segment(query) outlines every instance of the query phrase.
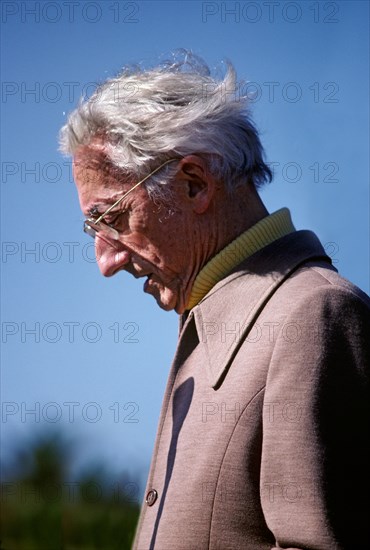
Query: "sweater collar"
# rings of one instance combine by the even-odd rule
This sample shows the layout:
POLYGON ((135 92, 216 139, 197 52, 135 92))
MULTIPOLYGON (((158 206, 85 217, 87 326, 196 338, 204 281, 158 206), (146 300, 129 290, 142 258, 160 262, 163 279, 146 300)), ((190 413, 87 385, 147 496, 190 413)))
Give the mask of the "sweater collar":
POLYGON ((196 306, 205 295, 224 277, 243 261, 256 252, 278 239, 286 235, 295 231, 288 208, 282 208, 274 213, 265 217, 235 239, 223 249, 206 264, 196 277, 191 293, 187 309, 189 310, 196 306))
MULTIPOLYGON (((207 295, 195 307, 180 318, 180 341, 187 342, 187 333, 195 321, 197 340, 204 350, 204 365, 207 370, 210 386, 216 389, 222 384, 234 357, 267 302, 284 281, 300 266, 309 261, 316 260, 324 261, 329 266, 331 262, 315 234, 309 231, 296 231, 268 245, 233 269, 227 276, 215 285, 207 295), (236 329, 237 335, 234 330, 222 330, 226 327, 236 329)), ((191 330, 191 343, 195 337, 191 330)))

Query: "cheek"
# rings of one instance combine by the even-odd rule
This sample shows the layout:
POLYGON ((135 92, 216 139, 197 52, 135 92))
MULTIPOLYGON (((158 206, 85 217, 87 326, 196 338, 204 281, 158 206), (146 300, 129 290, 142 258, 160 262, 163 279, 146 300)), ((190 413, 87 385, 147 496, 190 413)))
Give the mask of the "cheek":
POLYGON ((129 233, 124 241, 142 250, 159 249, 165 244, 166 238, 166 232, 164 227, 159 223, 157 218, 142 212, 138 212, 129 219, 129 233))
POLYGON ((140 255, 143 259, 148 261, 160 268, 160 269, 172 271, 177 264, 175 260, 177 255, 176 252, 178 245, 177 239, 161 232, 157 231, 153 227, 153 231, 149 235, 138 232, 134 232, 124 240, 126 244, 131 250, 131 251, 140 255))
POLYGON ((163 268, 167 264, 168 256, 166 253, 166 248, 162 241, 157 242, 146 236, 138 233, 131 235, 129 239, 127 239, 127 245, 131 250, 132 252, 137 254, 143 259, 148 261, 152 263, 158 267, 163 268))
POLYGON ((129 221, 130 232, 125 239, 126 244, 143 257, 163 267, 174 268, 178 266, 179 258, 185 256, 188 246, 188 240, 182 228, 183 223, 181 217, 177 215, 172 215, 168 216, 167 212, 149 211, 140 209, 135 212, 129 221))

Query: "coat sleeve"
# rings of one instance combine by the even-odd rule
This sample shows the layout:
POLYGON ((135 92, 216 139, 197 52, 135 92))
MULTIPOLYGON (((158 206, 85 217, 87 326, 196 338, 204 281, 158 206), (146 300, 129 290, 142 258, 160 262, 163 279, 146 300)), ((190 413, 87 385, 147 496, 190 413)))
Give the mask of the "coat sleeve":
POLYGON ((366 507, 369 500, 368 470, 370 462, 368 454, 368 381, 370 326, 370 310, 367 296, 338 286, 325 286, 313 290, 294 307, 285 319, 276 341, 272 356, 267 380, 263 413, 263 435, 260 488, 262 506, 267 524, 275 538, 275 549, 335 550, 361 550, 369 547, 368 526, 369 511, 366 507))

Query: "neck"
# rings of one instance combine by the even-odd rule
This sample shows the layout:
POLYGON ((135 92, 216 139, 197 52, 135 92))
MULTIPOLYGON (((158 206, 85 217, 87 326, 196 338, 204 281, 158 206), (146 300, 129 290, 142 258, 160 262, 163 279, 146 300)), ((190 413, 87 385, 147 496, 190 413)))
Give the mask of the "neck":
POLYGON ((194 258, 189 263, 191 270, 187 277, 187 283, 182 303, 178 305, 176 311, 182 314, 189 299, 194 282, 201 269, 219 252, 240 235, 269 214, 252 184, 237 189, 231 194, 226 191, 223 186, 218 189, 217 195, 204 216, 199 221, 193 229, 197 235, 196 239, 198 246, 193 249, 194 258))
POLYGON ((221 200, 216 207, 218 209, 211 221, 217 222, 210 233, 214 235, 218 234, 218 242, 217 246, 208 257, 207 261, 237 237, 254 225, 269 214, 266 208, 253 185, 249 184, 235 190, 232 196, 225 192, 221 200), (222 220, 221 225, 219 220, 222 220))

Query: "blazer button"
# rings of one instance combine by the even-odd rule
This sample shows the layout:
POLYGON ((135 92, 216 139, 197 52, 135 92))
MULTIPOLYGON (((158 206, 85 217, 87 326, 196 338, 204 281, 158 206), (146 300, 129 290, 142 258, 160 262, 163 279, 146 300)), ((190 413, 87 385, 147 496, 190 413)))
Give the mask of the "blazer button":
POLYGON ((146 496, 146 502, 148 506, 152 506, 154 504, 158 497, 158 494, 156 490, 153 489, 149 491, 146 496))

